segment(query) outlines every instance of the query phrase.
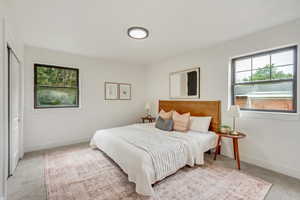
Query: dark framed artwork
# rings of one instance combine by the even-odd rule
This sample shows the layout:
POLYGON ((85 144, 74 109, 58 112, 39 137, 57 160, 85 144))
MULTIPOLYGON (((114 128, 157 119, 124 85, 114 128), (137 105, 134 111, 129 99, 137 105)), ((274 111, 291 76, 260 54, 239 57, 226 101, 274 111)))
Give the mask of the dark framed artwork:
POLYGON ((200 98, 200 68, 191 68, 193 69, 189 69, 170 73, 169 78, 169 94, 171 99, 196 99, 200 98))
POLYGON ((52 65, 38 64, 34 64, 34 109, 53 108, 70 108, 79 107, 79 69, 67 67, 56 66, 52 65))

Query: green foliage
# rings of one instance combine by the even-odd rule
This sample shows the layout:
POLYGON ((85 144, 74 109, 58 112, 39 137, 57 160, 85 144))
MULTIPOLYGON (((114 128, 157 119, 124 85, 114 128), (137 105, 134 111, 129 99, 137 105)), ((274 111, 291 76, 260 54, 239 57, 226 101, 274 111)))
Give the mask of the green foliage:
POLYGON ((77 87, 77 70, 67 69, 62 69, 51 67, 38 66, 37 69, 37 83, 39 86, 43 86, 62 87, 77 87))
POLYGON ((270 65, 269 64, 265 66, 265 67, 257 69, 252 75, 252 80, 251 79, 251 77, 244 78, 243 80, 244 82, 251 81, 267 80, 270 80, 270 71, 271 73, 272 79, 285 79, 292 78, 293 76, 293 74, 289 73, 285 73, 282 71, 277 71, 275 66, 274 68, 274 64, 270 65))
POLYGON ((36 90, 37 96, 37 104, 42 107, 43 106, 68 106, 77 105, 77 70, 50 67, 38 66, 37 69, 37 92, 36 90))
POLYGON ((218 128, 227 128, 231 129, 232 128, 228 125, 222 125, 218 128))
POLYGON ((268 65, 264 67, 257 70, 252 76, 252 81, 265 80, 271 79, 270 78, 270 66, 268 65))
POLYGON ((56 105, 65 106, 76 105, 77 98, 77 93, 76 89, 60 88, 37 88, 37 99, 38 105, 43 106, 47 106, 56 105))
POLYGON ((232 130, 231 126, 227 125, 220 125, 217 131, 220 132, 221 132, 221 129, 228 129, 226 130, 230 131, 232 130))

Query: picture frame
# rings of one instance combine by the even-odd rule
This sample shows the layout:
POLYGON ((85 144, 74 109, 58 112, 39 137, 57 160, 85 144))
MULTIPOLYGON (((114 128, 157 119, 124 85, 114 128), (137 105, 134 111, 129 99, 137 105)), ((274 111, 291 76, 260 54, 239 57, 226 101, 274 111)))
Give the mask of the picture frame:
POLYGON ((79 85, 79 69, 72 67, 66 67, 46 64, 34 63, 34 109, 40 109, 73 108, 79 108, 80 104, 79 103, 80 98, 79 93, 80 88, 79 85), (65 77, 62 79, 58 79, 58 77, 65 77))
POLYGON ((199 99, 200 97, 200 67, 195 67, 197 68, 193 68, 180 71, 172 72, 169 75, 169 95, 170 99, 199 99))
POLYGON ((105 92, 104 91, 105 95, 104 93, 105 97, 105 100, 118 100, 119 98, 119 85, 118 83, 110 82, 105 82, 104 86, 105 92))
POLYGON ((125 83, 119 83, 119 99, 122 100, 131 100, 131 84, 125 83))

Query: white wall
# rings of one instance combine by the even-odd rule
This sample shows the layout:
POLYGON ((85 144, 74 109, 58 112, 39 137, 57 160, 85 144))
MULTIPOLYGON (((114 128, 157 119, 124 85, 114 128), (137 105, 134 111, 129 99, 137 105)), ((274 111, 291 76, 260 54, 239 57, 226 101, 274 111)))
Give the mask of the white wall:
MULTIPOLYGON (((226 116, 226 111, 228 104, 229 80, 228 76, 229 70, 229 62, 231 57, 237 56, 267 49, 279 47, 292 44, 300 44, 300 20, 298 20, 257 33, 205 49, 195 50, 160 63, 151 65, 147 70, 147 98, 152 101, 155 105, 153 112, 157 111, 157 105, 158 99, 169 99, 169 73, 187 68, 200 67, 201 79, 200 93, 202 100, 222 100, 222 115, 223 123, 231 123, 231 119, 226 116)), ((298 116, 278 115, 258 115, 244 113, 245 117, 239 120, 239 129, 247 134, 247 138, 241 141, 240 146, 241 160, 296 177, 300 178, 300 160, 296 153, 299 152, 300 131, 300 121, 298 116)), ((226 145, 223 145, 223 153, 232 156, 232 144, 225 140, 226 145)))
POLYGON ((98 129, 108 128, 133 123, 139 121, 144 112, 145 96, 145 68, 142 66, 135 66, 127 64, 115 63, 99 59, 81 56, 60 52, 25 46, 25 105, 24 118, 25 122, 24 133, 24 139, 25 151, 29 151, 89 140, 94 133, 98 129), (49 64, 79 68, 80 84, 80 108, 35 109, 33 109, 34 98, 33 93, 33 82, 34 78, 33 67, 33 63, 49 64), (132 83, 132 100, 104 101, 104 81, 117 82, 132 83))
MULTIPOLYGON (((0 73, 1 77, 0 90, 0 108, 1 112, 0 121, 0 199, 5 199, 6 193, 6 180, 8 168, 7 165, 7 155, 8 157, 7 148, 7 140, 8 134, 7 127, 8 129, 7 100, 8 80, 7 65, 7 44, 13 49, 17 56, 20 60, 22 66, 23 52, 23 45, 22 38, 16 24, 12 2, 7 0, 0 0, 0 73)), ((22 134, 22 121, 21 119, 20 127, 20 131, 22 134)))
POLYGON ((0 81, 1 79, 0 88, 0 111, 1 109, 0 118, 0 168, 0 200, 2 200, 4 196, 4 191, 5 173, 4 169, 5 161, 4 163, 5 153, 5 148, 4 150, 5 142, 4 144, 5 139, 4 135, 5 131, 4 126, 4 111, 3 113, 4 105, 4 87, 3 89, 4 84, 3 79, 4 81, 4 14, 3 16, 4 10, 4 4, 3 0, 0 0, 0 76, 1 74, 0 81))

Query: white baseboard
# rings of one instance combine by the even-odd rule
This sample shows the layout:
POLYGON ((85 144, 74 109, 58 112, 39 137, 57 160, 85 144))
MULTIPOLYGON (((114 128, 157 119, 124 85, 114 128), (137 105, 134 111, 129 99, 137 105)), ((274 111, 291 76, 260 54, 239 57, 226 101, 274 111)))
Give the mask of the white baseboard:
MULTIPOLYGON (((240 157, 241 161, 251 164, 279 173, 289 176, 299 179, 300 179, 300 169, 293 168, 293 167, 276 164, 269 162, 265 160, 261 160, 250 156, 245 154, 240 154, 240 157)), ((233 152, 226 151, 225 149, 222 149, 222 154, 228 157, 233 158, 233 152)))
POLYGON ((68 145, 75 144, 83 142, 87 142, 90 141, 91 137, 84 137, 86 138, 81 138, 65 141, 60 141, 52 142, 44 144, 37 145, 33 146, 26 146, 24 147, 24 151, 25 153, 35 151, 48 149, 56 147, 68 145))
POLYGON ((300 169, 297 169, 289 166, 285 166, 268 162, 268 161, 256 159, 246 155, 243 155, 242 153, 241 158, 242 158, 241 160, 258 166, 264 168, 289 176, 299 179, 300 179, 300 169))

